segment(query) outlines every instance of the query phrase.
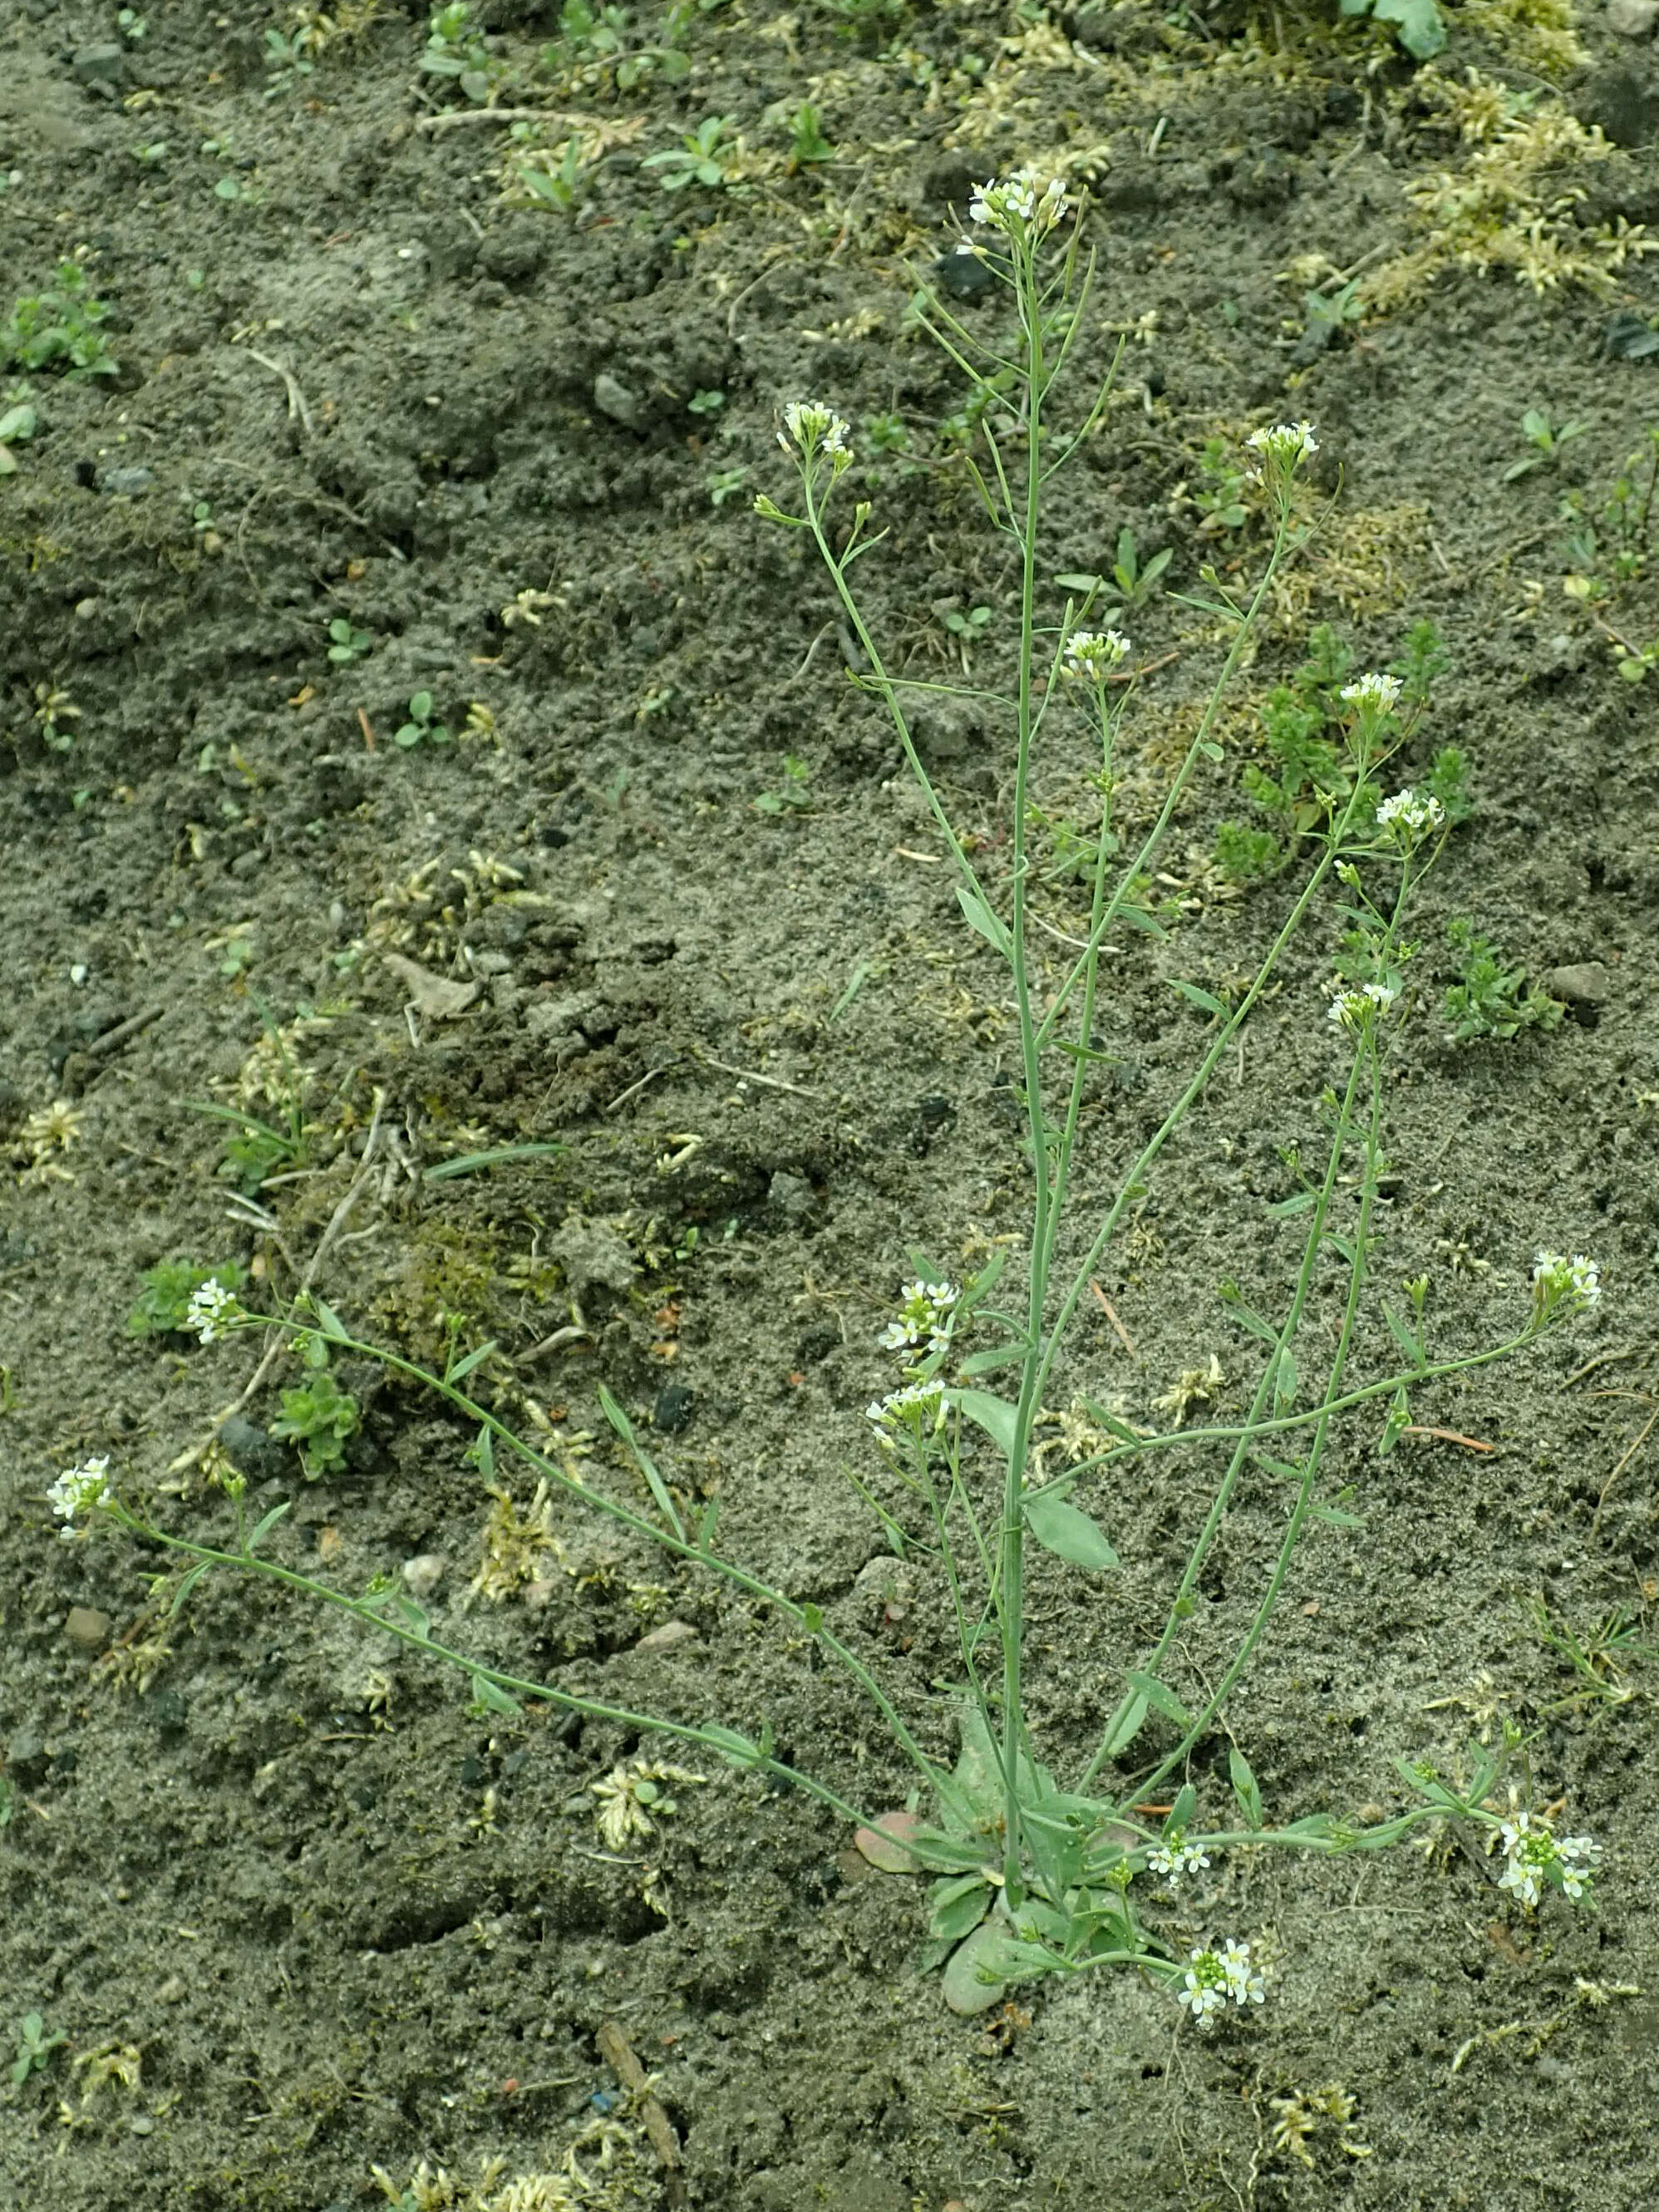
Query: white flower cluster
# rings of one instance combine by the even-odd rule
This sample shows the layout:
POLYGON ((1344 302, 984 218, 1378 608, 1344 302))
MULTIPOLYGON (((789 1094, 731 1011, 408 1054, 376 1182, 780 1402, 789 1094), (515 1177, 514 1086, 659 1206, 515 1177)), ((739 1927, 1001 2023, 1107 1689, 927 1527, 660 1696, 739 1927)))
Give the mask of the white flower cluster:
POLYGON ((887 1324, 878 1340, 883 1349, 902 1352, 920 1351, 925 1355, 942 1352, 948 1343, 951 1316, 961 1294, 959 1286, 948 1282, 933 1283, 918 1279, 902 1286, 899 1317, 887 1324))
POLYGON ((1100 632, 1080 630, 1073 633, 1066 646, 1061 673, 1074 679, 1099 684, 1126 659, 1131 647, 1128 639, 1110 628, 1100 632))
POLYGON ((877 1440, 884 1450, 895 1450, 896 1432, 902 1429, 922 1439, 944 1429, 946 1410, 943 1385, 935 1379, 907 1383, 882 1400, 872 1401, 866 1408, 867 1418, 877 1426, 877 1440))
POLYGON ((1568 1256, 1546 1250, 1538 1251, 1531 1279, 1535 1310, 1540 1321, 1565 1306, 1571 1310, 1588 1310, 1596 1305, 1601 1295, 1598 1263, 1582 1255, 1568 1256))
POLYGON ((1312 425, 1305 421, 1261 427, 1250 434, 1245 441, 1248 447, 1262 455, 1262 469, 1257 472, 1278 484, 1286 484, 1297 468, 1319 450, 1312 425))
POLYGON ((1376 808, 1376 821, 1379 830, 1391 832, 1408 847, 1438 830, 1445 822, 1445 811, 1441 801, 1431 794, 1407 788, 1383 800, 1376 808))
POLYGON ((820 449, 828 453, 838 469, 848 465, 853 457, 847 442, 850 425, 824 403, 798 401, 788 404, 784 410, 787 430, 778 433, 778 442, 786 453, 793 453, 791 439, 803 458, 809 459, 820 449))
POLYGON ((1185 1843, 1178 1832, 1169 1838, 1148 1855, 1149 1869, 1163 1875, 1175 1887, 1185 1875, 1210 1866, 1212 1863, 1207 1854, 1197 1846, 1185 1843))
POLYGON ((1219 1952, 1212 1949, 1193 1949, 1178 1999, 1203 2027, 1207 2027, 1229 2000, 1242 2009, 1249 2002, 1261 2003, 1265 2001, 1265 1979, 1252 1965, 1249 1943, 1228 1940, 1219 1952))
POLYGON ((53 1512, 67 1524, 58 1532, 63 1541, 73 1540, 75 1531, 71 1524, 76 1514, 83 1514, 112 1502, 106 1480, 109 1462, 107 1456, 92 1458, 60 1474, 46 1493, 53 1512))
POLYGON ((1055 176, 1039 195, 1036 171, 1026 167, 1000 180, 993 179, 973 186, 969 210, 970 219, 1016 239, 1028 232, 1040 238, 1060 220, 1068 207, 1065 179, 1055 176))
POLYGON ((1583 1895, 1600 1849, 1589 1836, 1555 1838, 1547 1820, 1521 1810, 1502 1823, 1496 1841, 1501 1844, 1507 1862, 1498 1885, 1512 1892, 1527 1908, 1536 1907, 1547 1886, 1559 1886, 1571 1900, 1577 1901, 1583 1895))
POLYGON ((184 1328, 197 1334, 204 1344, 211 1343, 224 1334, 242 1318, 242 1310, 234 1292, 216 1280, 210 1279, 199 1285, 192 1293, 186 1310, 184 1328))
POLYGON ((1399 701, 1401 687, 1400 679, 1387 674, 1368 672, 1341 689, 1340 697, 1363 710, 1369 708, 1379 714, 1391 712, 1399 701))
POLYGON ((1335 1026, 1352 1033, 1361 1030, 1370 1021, 1387 1012, 1395 1000, 1397 994, 1392 988, 1374 982, 1336 993, 1328 1006, 1328 1018, 1335 1026))

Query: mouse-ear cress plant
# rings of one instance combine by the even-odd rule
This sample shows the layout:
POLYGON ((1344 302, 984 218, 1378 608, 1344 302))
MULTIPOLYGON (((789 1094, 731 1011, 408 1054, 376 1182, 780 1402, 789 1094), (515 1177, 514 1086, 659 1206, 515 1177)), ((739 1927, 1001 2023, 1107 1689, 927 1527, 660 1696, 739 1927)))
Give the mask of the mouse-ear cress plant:
POLYGON ((1023 171, 975 189, 971 244, 1009 295, 1016 336, 999 351, 929 298, 921 319, 970 380, 978 430, 966 462, 988 516, 1019 565, 1019 637, 1012 689, 972 694, 1006 715, 1013 754, 1012 816, 1006 881, 984 880, 919 756, 906 713, 911 692, 963 690, 890 675, 850 581, 854 565, 878 545, 863 500, 846 516, 837 491, 854 459, 851 426, 827 403, 791 403, 779 438, 798 478, 790 509, 760 498, 762 518, 808 534, 866 662, 860 683, 881 699, 950 855, 965 922, 1006 966, 1016 1010, 1031 1213, 1019 1265, 999 1259, 964 1284, 921 1265, 879 1339, 898 1365, 895 1388, 866 1408, 879 1469, 860 1488, 896 1548, 933 1561, 952 1615, 963 1680, 951 1702, 959 1753, 948 1766, 935 1750, 945 1708, 911 1715, 816 1605, 793 1600, 718 1549, 713 1504, 694 1527, 608 1392, 602 1407, 649 1489, 653 1510, 635 1510, 538 1451, 462 1388, 489 1346, 436 1373, 354 1338, 320 1299, 304 1296, 281 1316, 248 1313, 219 1281, 195 1292, 189 1321, 203 1340, 269 1326, 426 1384, 477 1425, 480 1465, 508 1450, 551 1488, 769 1607, 871 1699, 919 1783, 912 1810, 873 1822, 833 1784, 725 1723, 640 1713, 480 1665, 434 1637, 426 1611, 404 1595, 351 1595, 259 1555, 285 1504, 246 1528, 240 1477, 224 1478, 237 1515, 234 1542, 216 1547, 159 1528, 113 1490, 101 1459, 61 1474, 50 1500, 67 1527, 97 1514, 196 1562, 185 1582, 217 1565, 286 1583, 466 1671, 480 1703, 498 1711, 530 1698, 678 1738, 807 1790, 850 1823, 879 1863, 928 1870, 947 2001, 967 2012, 1035 1978, 1120 1965, 1159 1982, 1201 2027, 1265 2000, 1267 1962, 1229 1935, 1184 1951, 1160 1929, 1157 1899, 1228 1850, 1375 1851, 1436 1823, 1481 1837, 1521 1905, 1589 1896, 1595 1847, 1586 1837, 1559 1837, 1506 1776, 1525 1746, 1512 1729, 1497 1747, 1473 1747, 1460 1779, 1398 1761, 1413 1802, 1393 1817, 1364 1824, 1321 1814, 1274 1826, 1245 1754, 1231 1750, 1231 1808, 1204 1817, 1191 1769, 1267 1628, 1310 1525, 1346 1517, 1320 1495, 1334 1431, 1346 1415, 1378 1414, 1384 1453, 1412 1422, 1412 1394, 1519 1352, 1598 1300, 1597 1268, 1585 1257, 1538 1253, 1529 1305, 1501 1342, 1437 1356, 1425 1335, 1426 1278, 1407 1285, 1408 1314, 1382 1304, 1392 1347, 1382 1373, 1364 1358, 1380 1183, 1384 1073, 1410 1003, 1408 914, 1449 832, 1438 797, 1379 781, 1408 734, 1411 708, 1394 676, 1365 673, 1342 689, 1344 760, 1266 956, 1231 1006, 1189 983, 1177 988, 1212 1019, 1207 1042, 1105 1202, 1077 1197, 1097 1019, 1113 933, 1165 933, 1139 895, 1200 763, 1221 757, 1212 728, 1281 566, 1299 544, 1314 429, 1304 422, 1265 426, 1249 437, 1250 473, 1272 538, 1253 594, 1236 599, 1206 570, 1228 647, 1218 680, 1150 825, 1123 839, 1112 802, 1133 675, 1130 641, 1069 599, 1057 623, 1038 619, 1039 535, 1044 488, 1103 419, 1109 383, 1076 428, 1052 427, 1053 396, 1083 323, 1091 281, 1064 183, 1023 171), (1319 902, 1333 896, 1341 928, 1328 1015, 1324 1163, 1275 1213, 1300 1222, 1301 1248, 1281 1297, 1263 1312, 1224 1285, 1231 1316, 1261 1347, 1247 1408, 1237 1421, 1146 1433, 1091 1405, 1099 1449, 1048 1479, 1033 1443, 1070 1325, 1106 1250, 1319 902), (1027 1694, 1026 1564, 1032 1546, 1090 1577, 1118 1565, 1092 1493, 1103 1472, 1119 1492, 1151 1454, 1208 1453, 1215 1485, 1154 1637, 1114 1654, 1121 1688, 1088 1752, 1066 1773, 1033 1738, 1027 1694), (1103 805, 1085 934, 1052 981, 1032 958, 1029 795, 1039 743, 1049 720, 1079 713, 1100 742, 1103 805), (1174 1686, 1205 1571, 1240 1486, 1265 1474, 1286 1507, 1255 1604, 1215 1679, 1183 1694, 1174 1686), (1310 1343, 1309 1306, 1334 1267, 1341 1294, 1334 1344, 1310 1343))

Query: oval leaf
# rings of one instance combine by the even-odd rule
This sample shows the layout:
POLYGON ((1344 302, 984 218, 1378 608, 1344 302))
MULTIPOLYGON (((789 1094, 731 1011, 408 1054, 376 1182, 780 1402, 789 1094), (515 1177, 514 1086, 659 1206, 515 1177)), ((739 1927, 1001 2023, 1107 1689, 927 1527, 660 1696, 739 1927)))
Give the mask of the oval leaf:
POLYGON ((941 1990, 948 2007, 960 2016, 971 2016, 990 2008, 1002 2000, 1006 1985, 995 1976, 992 1963, 1005 1949, 1006 1937, 993 1923, 981 1923, 955 1951, 945 1968, 941 1990), (981 1967, 993 1970, 982 1975, 981 1967))
POLYGON ((991 1900, 991 1889, 980 1875, 971 1873, 936 1884, 932 1901, 928 1933, 936 1941, 959 1941, 972 1932, 983 1918, 991 1900))
POLYGON ((1006 1456, 1012 1456, 1014 1449, 1017 1407, 1011 1402, 988 1393, 972 1390, 957 1390, 946 1394, 962 1414, 990 1436, 1006 1456))
POLYGON ((918 1814, 901 1809, 879 1816, 872 1826, 857 1828, 854 1840, 858 1851, 872 1865, 889 1873, 913 1873, 920 1870, 918 1862, 902 1840, 924 1826, 918 1814))
POLYGON ((1093 1570, 1116 1566, 1117 1556, 1096 1523, 1085 1512, 1065 1499, 1040 1490, 1026 1493, 1024 1518, 1036 1541, 1068 1563, 1093 1570))

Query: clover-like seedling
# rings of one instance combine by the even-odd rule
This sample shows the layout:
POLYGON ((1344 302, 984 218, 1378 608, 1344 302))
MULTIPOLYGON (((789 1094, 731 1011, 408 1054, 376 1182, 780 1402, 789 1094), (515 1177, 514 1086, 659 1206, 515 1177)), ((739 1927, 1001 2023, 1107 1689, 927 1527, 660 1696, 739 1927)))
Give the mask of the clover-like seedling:
POLYGON ((641 167, 659 170, 659 182, 665 191, 679 191, 695 185, 711 190, 722 188, 727 181, 727 171, 720 152, 735 125, 735 117, 713 116, 705 118, 694 132, 684 137, 680 147, 646 157, 641 167))
POLYGON ((430 691, 422 690, 412 696, 409 702, 409 719, 394 732, 394 743, 407 750, 425 743, 445 744, 451 742, 451 732, 446 726, 434 720, 434 696, 430 691))
POLYGON ((305 1386, 283 1392, 280 1417, 271 1425, 270 1435, 281 1440, 294 1442, 301 1453, 303 1469, 308 1480, 342 1471, 345 1464, 343 1445, 360 1426, 360 1410, 356 1399, 340 1391, 328 1369, 317 1370, 305 1386))
POLYGON ((17 2024, 18 2042, 10 2070, 12 2084, 21 2086, 37 2070, 44 2070, 48 2064, 53 2050, 69 2040, 65 2033, 60 2030, 46 2034, 42 2014, 33 2011, 22 2016, 17 2024))
POLYGON ((0 366, 31 373, 58 369, 69 379, 116 375, 119 369, 98 325, 109 313, 108 305, 92 295, 87 272, 77 262, 60 260, 52 280, 40 294, 20 298, 0 331, 0 366))
POLYGON ((346 665, 368 655, 374 642, 372 633, 355 627, 346 617, 334 617, 328 624, 328 635, 331 641, 328 647, 328 659, 335 665, 346 665))

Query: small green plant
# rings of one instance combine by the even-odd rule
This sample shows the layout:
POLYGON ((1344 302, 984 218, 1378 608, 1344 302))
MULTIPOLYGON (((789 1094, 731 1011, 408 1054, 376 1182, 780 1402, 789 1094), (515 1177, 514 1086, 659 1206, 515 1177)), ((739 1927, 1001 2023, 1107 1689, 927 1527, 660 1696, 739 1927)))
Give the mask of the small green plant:
POLYGON ((1525 441, 1534 450, 1504 470, 1502 481, 1512 483, 1556 460, 1566 444, 1586 434, 1589 425, 1576 421, 1566 423, 1558 431, 1553 428, 1547 410, 1529 408, 1522 418, 1521 429, 1525 441))
POLYGON ((64 689, 45 679, 33 686, 33 720, 43 743, 51 750, 64 752, 71 750, 74 734, 64 725, 80 719, 80 711, 64 689))
POLYGON ((234 1294, 244 1287, 246 1277, 240 1263, 231 1261, 212 1267, 204 1267, 186 1259, 161 1262, 141 1275, 142 1294, 127 1316, 128 1334, 139 1338, 185 1331, 191 1296, 203 1285, 212 1281, 234 1294))
MULTIPOLYGON (((36 409, 26 401, 21 400, 0 411, 0 445, 26 442, 33 437, 39 423, 36 409)), ((26 391, 27 386, 19 388, 26 391)))
POLYGON ((541 72, 568 84, 580 81, 591 84, 609 76, 619 91, 628 91, 649 82, 679 83, 690 73, 690 61, 680 43, 695 16, 724 0, 690 0, 665 9, 659 39, 647 43, 631 43, 629 12, 617 5, 590 5, 590 0, 566 0, 560 16, 560 37, 542 51, 541 72))
POLYGON ((909 0, 826 0, 828 11, 836 21, 841 35, 871 48, 899 32, 909 12, 909 0))
POLYGON ((1430 60, 1444 48, 1447 34, 1444 20, 1435 0, 1340 0, 1340 13, 1345 17, 1370 16, 1374 21, 1392 25, 1400 45, 1417 60, 1430 60))
POLYGON ((696 389, 687 402, 688 411, 696 416, 714 415, 723 410, 726 404, 725 392, 718 389, 696 389))
POLYGON ((1650 552, 1656 489, 1659 487, 1659 426, 1648 426, 1641 446, 1627 456, 1598 505, 1593 506, 1583 493, 1576 489, 1562 495, 1559 516, 1570 529, 1562 550, 1568 568, 1562 586, 1566 596, 1584 604, 1602 601, 1644 573, 1650 552))
POLYGON ((1447 823, 1455 826, 1468 819, 1474 809, 1468 787, 1469 767, 1468 757, 1460 748, 1453 745, 1440 749, 1436 754, 1429 773, 1420 787, 1441 805, 1447 823))
POLYGON ((566 215, 574 215, 578 206, 582 179, 588 167, 579 135, 573 134, 564 145, 555 166, 551 154, 518 164, 516 172, 520 183, 534 199, 566 215))
POLYGON ((267 79, 264 97, 268 102, 295 92, 302 80, 313 75, 314 65, 310 55, 312 41, 307 29, 302 26, 289 36, 276 27, 267 28, 264 34, 264 60, 267 79))
POLYGON ((1659 1660, 1659 1650, 1641 1638, 1639 1615, 1626 1607, 1617 1607, 1580 1635, 1564 1617, 1553 1617, 1545 1599, 1539 1597, 1527 1609, 1529 1624, 1539 1642, 1577 1675, 1580 1686, 1565 1699, 1547 1709, 1552 1712, 1585 1704, 1614 1705, 1628 1703, 1638 1693, 1626 1677, 1631 1662, 1659 1660))
POLYGON ((17 2022, 17 2045, 9 2072, 12 2084, 21 2087, 35 2071, 44 2071, 50 2063, 52 2051, 69 2041, 66 2033, 60 2030, 46 2034, 42 2014, 30 2011, 17 2022))
POLYGON ((812 771, 808 763, 797 755, 783 755, 783 784, 780 790, 764 792, 750 803, 757 812, 775 816, 788 813, 804 813, 811 811, 813 802, 809 788, 812 771))
POLYGON ((940 618, 945 629, 957 641, 965 667, 969 662, 970 647, 982 639, 993 619, 993 611, 988 605, 980 605, 963 611, 957 607, 947 607, 941 612, 940 618))
MULTIPOLYGON (((1301 840, 1316 834, 1353 795, 1346 732, 1360 704, 1344 690, 1352 657, 1329 624, 1319 624, 1309 635, 1309 656, 1287 684, 1275 686, 1262 709, 1262 748, 1268 763, 1248 763, 1240 778, 1244 793, 1269 826, 1224 821, 1217 830, 1217 865, 1232 881, 1243 883, 1273 875, 1286 864, 1301 840)), ((1387 692, 1384 726, 1398 734, 1391 718, 1404 697, 1402 680, 1374 678, 1387 692)))
POLYGON ((71 379, 118 375, 120 368, 98 325, 106 319, 110 307, 93 295, 86 270, 79 263, 65 258, 58 263, 52 282, 37 294, 19 298, 0 334, 0 366, 33 374, 54 369, 71 379))
POLYGON ((257 204, 260 197, 259 186, 251 179, 237 174, 226 174, 218 179, 213 188, 215 197, 229 204, 248 205, 257 204))
POLYGON ((326 651, 330 662, 338 665, 347 665, 368 656, 374 641, 373 633, 356 628, 348 618, 336 617, 328 623, 327 634, 331 641, 326 651))
MULTIPOLYGON (((356 1399, 340 1391, 328 1367, 317 1367, 306 1384, 283 1392, 280 1417, 271 1424, 270 1434, 279 1440, 293 1442, 300 1452, 304 1473, 309 1480, 344 1470, 344 1445, 360 1426, 360 1410, 356 1399)), ((320 1340, 312 1340, 312 1349, 327 1352, 320 1340)))
POLYGON ((422 744, 446 744, 452 741, 450 729, 433 719, 435 710, 433 693, 422 690, 409 700, 409 718, 394 732, 394 741, 400 748, 411 749, 422 744))
POLYGON ((802 102, 787 118, 792 138, 787 166, 792 172, 805 167, 833 160, 835 149, 823 134, 819 111, 809 102, 802 102))
POLYGON ((641 167, 659 171, 659 182, 664 191, 678 191, 694 185, 710 190, 722 189, 729 180, 727 161, 721 156, 732 151, 727 143, 736 129, 734 116, 709 116, 682 140, 680 147, 646 156, 641 167))
POLYGON ((1163 549, 1141 565, 1134 532, 1127 525, 1119 532, 1110 578, 1088 573, 1062 574, 1053 579, 1057 587, 1098 599, 1099 605, 1091 606, 1091 617, 1109 626, 1138 613, 1160 592, 1162 578, 1172 558, 1172 549, 1163 549))
POLYGON ((750 471, 746 465, 738 465, 711 473, 707 479, 711 503, 718 509, 744 487, 749 479, 750 471))
POLYGON ((170 149, 168 140, 161 139, 139 144, 132 149, 133 157, 142 167, 151 167, 159 166, 167 157, 170 149))
POLYGON ((1200 486, 1192 497, 1202 518, 1199 526, 1202 533, 1212 535, 1243 528, 1249 516, 1242 496, 1249 480, 1248 471, 1237 460, 1235 448, 1223 437, 1212 437, 1206 441, 1199 459, 1200 486))
POLYGON ((1322 350, 1340 331, 1361 320, 1364 313, 1359 279, 1354 278, 1333 293, 1317 289, 1305 290, 1303 299, 1305 348, 1298 349, 1297 359, 1304 358, 1305 350, 1322 350))
POLYGON ((423 74, 453 82, 465 99, 477 105, 487 100, 500 72, 471 21, 471 10, 465 0, 449 0, 449 3, 433 11, 429 17, 428 42, 419 64, 423 74))
POLYGON ((896 412, 890 411, 866 416, 862 426, 869 445, 878 453, 908 454, 912 449, 911 435, 902 417, 896 412))
POLYGON ((149 27, 146 17, 131 7, 124 7, 117 12, 117 27, 124 37, 132 43, 141 42, 146 37, 149 27))
POLYGON ((1508 965, 1492 941, 1477 933, 1471 920, 1457 917, 1447 925, 1447 937, 1456 959, 1459 981, 1444 994, 1443 1016, 1450 1024, 1454 1042, 1511 1038, 1527 1029, 1553 1030, 1561 1022, 1564 1006, 1527 981, 1524 968, 1508 965))

